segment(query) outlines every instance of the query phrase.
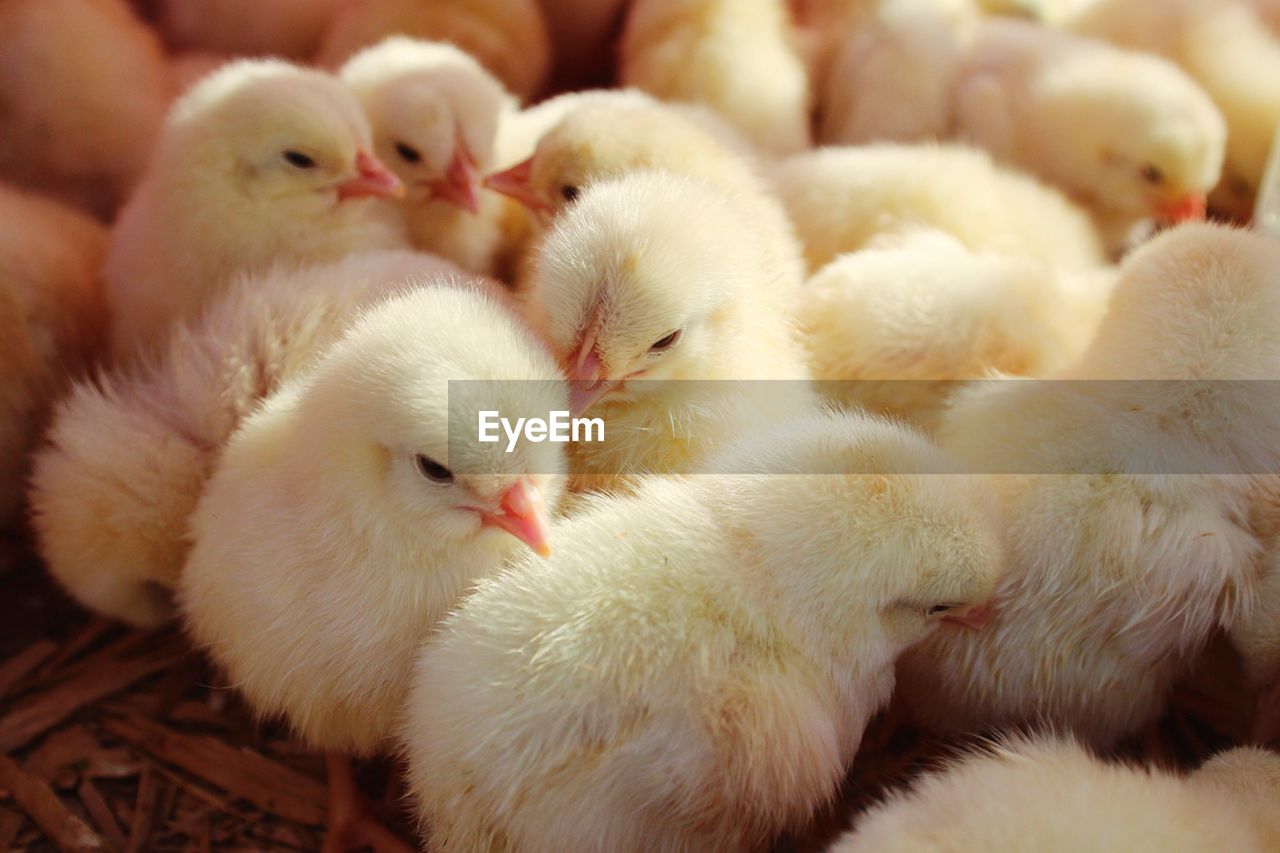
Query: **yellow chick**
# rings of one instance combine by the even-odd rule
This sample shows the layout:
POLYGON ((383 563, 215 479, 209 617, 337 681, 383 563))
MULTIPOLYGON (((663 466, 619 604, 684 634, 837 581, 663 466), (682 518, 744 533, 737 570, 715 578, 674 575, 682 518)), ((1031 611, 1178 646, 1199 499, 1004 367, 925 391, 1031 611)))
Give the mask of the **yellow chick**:
POLYGON ((160 0, 156 14, 158 26, 171 46, 179 50, 197 50, 244 56, 273 56, 302 61, 310 59, 315 52, 339 0, 160 0))
POLYGON ((172 594, 188 549, 187 524, 217 458, 234 430, 278 385, 303 371, 349 326, 358 312, 421 278, 447 276, 462 271, 434 257, 401 251, 354 256, 329 266, 298 269, 283 267, 269 274, 246 276, 196 322, 178 329, 163 352, 147 364, 78 383, 56 411, 45 447, 35 459, 30 499, 39 552, 52 574, 81 604, 134 625, 152 627, 173 616, 172 594))
POLYGON ((1053 268, 1074 270, 1101 266, 1107 259, 1102 239, 1087 213, 1057 191, 1024 174, 994 163, 984 151, 960 145, 881 145, 823 148, 782 161, 772 173, 773 183, 802 240, 809 269, 814 272, 842 254, 864 248, 876 238, 926 228, 945 231, 972 250, 1033 259, 1053 268))
POLYGON ((506 265, 505 227, 507 219, 524 217, 511 200, 481 190, 482 177, 494 167, 496 133, 503 117, 516 109, 516 103, 497 80, 467 54, 450 45, 395 37, 357 54, 343 66, 339 75, 357 96, 371 122, 377 155, 392 167, 407 188, 404 204, 410 237, 416 247, 448 257, 472 272, 491 274, 506 265))
POLYGON ((1257 809, 1244 804, 1245 799, 1273 798, 1263 808, 1275 814, 1274 798, 1280 791, 1280 756, 1260 751, 1234 750, 1216 757, 1189 778, 1181 778, 1163 770, 1102 762, 1072 741, 1011 739, 968 755, 917 781, 908 792, 894 794, 855 821, 855 829, 830 848, 830 853, 972 853, 987 851, 1014 853, 1199 853, 1212 850, 1257 853, 1275 849, 1277 835, 1268 836, 1253 826, 1257 809), (1240 784, 1237 791, 1218 790, 1209 780, 1228 766, 1240 784))
MULTIPOLYGON (((1245 811, 1262 841, 1262 849, 1272 851, 1280 849, 1280 809, 1277 805, 1277 799, 1280 794, 1280 755, 1271 750, 1254 747, 1240 747, 1217 754, 1201 766, 1190 778, 1190 782, 1199 790, 1232 802, 1245 811)), ((1223 849, 1220 839, 1216 844, 1216 849, 1223 849)), ((1208 849, 1215 849, 1215 845, 1210 845, 1208 849)))
POLYGON ((315 58, 322 67, 337 68, 359 51, 394 35, 451 43, 473 56, 520 98, 531 99, 544 88, 551 61, 550 43, 545 21, 536 0, 337 0, 338 4, 315 58))
POLYGON ((85 215, 47 199, 0 185, 0 454, 0 529, 18 520, 32 450, 43 431, 54 401, 74 376, 89 366, 105 341, 107 319, 97 272, 106 250, 106 229, 85 215))
MULTIPOLYGON (((567 389, 547 351, 502 303, 478 286, 456 285, 419 288, 388 300, 369 312, 306 373, 285 384, 243 423, 229 442, 191 522, 192 550, 181 576, 180 603, 189 633, 215 658, 258 714, 283 717, 311 747, 369 756, 382 750, 406 698, 415 652, 474 580, 496 570, 521 542, 545 554, 548 516, 556 505, 565 466, 561 446, 553 443, 480 443, 475 430, 480 411, 493 409, 506 418, 543 418, 568 408, 567 389)), ((373 825, 346 809, 330 814, 332 838, 372 844, 373 825)))
POLYGON ((0 179, 53 195, 107 220, 124 200, 143 171, 170 99, 166 60, 158 40, 123 0, 4 0, 0 10, 0 141, 0 179))
POLYGON ((946 730, 1042 722, 1106 747, 1158 716, 1170 689, 1218 627, 1230 628, 1256 593, 1260 544, 1249 517, 1254 491, 1251 474, 1280 470, 1280 404, 1274 382, 1280 371, 1280 245, 1256 235, 1208 225, 1186 225, 1156 238, 1127 258, 1096 337, 1077 365, 1054 376, 1071 382, 991 382, 957 394, 939 432, 940 442, 979 471, 994 473, 1011 538, 1010 569, 993 599, 994 619, 982 636, 931 638, 902 658, 899 685, 916 719, 932 728, 946 730))
POLYGON ((914 9, 912 14, 883 15, 848 41, 830 80, 823 115, 823 141, 848 143, 954 137, 988 149, 997 159, 1025 169, 1062 189, 1093 212, 1115 249, 1125 248, 1134 228, 1146 220, 1179 221, 1204 215, 1205 196, 1218 182, 1224 158, 1227 125, 1211 100, 1184 72, 1162 58, 1135 53, 1029 22, 993 18, 970 20, 956 25, 914 9))
POLYGON ((777 155, 794 153, 810 146, 810 96, 808 74, 785 3, 780 0, 635 0, 630 7, 620 46, 619 77, 623 85, 636 87, 665 100, 702 104, 729 121, 762 150, 777 155))
POLYGON ((799 302, 798 317, 809 354, 810 369, 820 391, 834 401, 901 418, 929 431, 935 430, 948 399, 965 381, 1000 374, 1043 377, 1075 362, 1086 349, 1104 314, 1112 283, 1110 271, 1062 273, 1030 260, 972 251, 951 236, 938 232, 919 232, 835 259, 810 279, 799 302))
POLYGON ((239 273, 261 270, 277 262, 315 262, 335 260, 355 251, 406 247, 400 212, 383 200, 403 193, 402 183, 373 154, 369 128, 357 102, 334 77, 278 61, 236 61, 204 79, 173 106, 147 173, 113 230, 104 275, 114 315, 113 352, 117 358, 160 344, 174 322, 192 318, 239 273))
POLYGON ((1227 128, 1224 182, 1258 191, 1276 127, 1280 124, 1280 92, 1273 82, 1280 74, 1280 37, 1266 25, 1250 0, 1084 0, 1061 24, 1072 31, 1163 56, 1175 62, 1206 91, 1225 117, 1227 128))
POLYGON ((827 413, 804 417, 748 439, 713 464, 708 475, 643 479, 634 496, 598 496, 554 528, 555 553, 545 563, 525 561, 482 583, 445 622, 416 664, 401 736, 410 764, 410 782, 432 850, 730 851, 764 849, 776 834, 807 819, 834 795, 872 714, 890 699, 895 655, 945 622, 979 623, 1001 561, 998 529, 984 485, 914 433, 876 419, 827 413))
POLYGON ((529 303, 573 387, 573 412, 603 419, 603 439, 569 446, 576 488, 598 476, 601 481, 637 472, 683 472, 700 465, 709 452, 741 432, 794 415, 812 403, 803 354, 793 318, 799 283, 782 275, 765 247, 754 239, 749 213, 707 184, 657 172, 641 172, 589 186, 556 224, 539 249, 529 303))

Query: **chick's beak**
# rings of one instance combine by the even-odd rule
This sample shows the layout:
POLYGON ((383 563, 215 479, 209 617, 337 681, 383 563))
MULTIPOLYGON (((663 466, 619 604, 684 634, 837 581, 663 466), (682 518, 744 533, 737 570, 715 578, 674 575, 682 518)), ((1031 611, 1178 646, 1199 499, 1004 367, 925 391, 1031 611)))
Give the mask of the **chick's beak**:
POLYGON ((498 512, 481 514, 483 523, 502 529, 526 544, 533 551, 543 557, 549 556, 550 550, 548 543, 549 529, 549 519, 542 493, 530 479, 524 477, 503 494, 498 512))
POLYGON ((1163 222, 1174 224, 1190 220, 1203 220, 1207 212, 1207 197, 1201 193, 1189 193, 1179 198, 1161 203, 1156 209, 1157 217, 1163 222))
POLYGON ((941 621, 962 626, 969 629, 976 630, 984 628, 991 620, 993 613, 992 607, 985 602, 954 613, 949 613, 941 617, 941 621))
POLYGON ((373 155, 361 149, 356 156, 356 175, 338 184, 337 191, 340 200, 367 197, 400 198, 404 195, 404 186, 398 177, 373 155))
POLYGON ((571 415, 576 416, 586 411, 603 396, 617 386, 618 382, 608 380, 598 351, 594 344, 594 336, 589 336, 569 359, 566 366, 567 377, 570 381, 570 401, 571 415))
POLYGON ((531 182, 533 157, 505 170, 488 176, 483 183, 486 188, 510 197, 534 211, 550 212, 550 206, 534 189, 531 182))
POLYGON ((429 187, 434 196, 457 205, 476 215, 479 210, 479 201, 478 190, 482 181, 474 159, 466 145, 459 141, 456 147, 454 156, 447 169, 444 177, 431 183, 429 187))

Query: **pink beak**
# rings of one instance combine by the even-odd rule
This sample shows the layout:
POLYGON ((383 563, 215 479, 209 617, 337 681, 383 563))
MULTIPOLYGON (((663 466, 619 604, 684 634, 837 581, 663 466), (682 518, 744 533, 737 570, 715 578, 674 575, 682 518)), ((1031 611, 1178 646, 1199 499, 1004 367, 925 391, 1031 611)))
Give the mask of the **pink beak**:
POLYGON ((609 380, 604 376, 605 370, 595 344, 596 332, 594 325, 585 335, 579 348, 568 360, 566 372, 570 383, 570 401, 571 415, 576 416, 586 411, 603 396, 618 385, 618 382, 609 380))
POLYGON ((481 181, 478 169, 469 150, 460 138, 455 148, 455 155, 448 168, 443 179, 431 183, 429 187, 434 196, 457 205, 476 215, 479 209, 478 189, 481 181))
POLYGON ((529 548, 542 557, 549 557, 550 549, 548 544, 549 528, 549 519, 541 491, 527 478, 523 478, 505 492, 502 498, 499 511, 492 514, 482 513, 482 523, 500 528, 526 544, 529 548))
POLYGON ((534 211, 551 212, 552 208, 533 188, 531 183, 533 156, 526 160, 505 170, 488 176, 483 183, 486 188, 510 197, 534 211))
POLYGON ((356 162, 357 175, 337 185, 338 198, 342 200, 366 197, 399 198, 404 195, 404 186, 397 176, 388 169, 383 163, 370 153, 361 150, 357 153, 356 162))
POLYGON ((994 611, 989 604, 983 603, 956 613, 949 613, 941 617, 941 621, 962 626, 969 629, 976 630, 984 628, 991 620, 994 611))
POLYGON ((1196 193, 1190 193, 1180 198, 1169 202, 1163 203, 1156 208, 1157 216, 1161 221, 1174 224, 1190 220, 1203 221, 1207 212, 1207 199, 1204 194, 1196 193))

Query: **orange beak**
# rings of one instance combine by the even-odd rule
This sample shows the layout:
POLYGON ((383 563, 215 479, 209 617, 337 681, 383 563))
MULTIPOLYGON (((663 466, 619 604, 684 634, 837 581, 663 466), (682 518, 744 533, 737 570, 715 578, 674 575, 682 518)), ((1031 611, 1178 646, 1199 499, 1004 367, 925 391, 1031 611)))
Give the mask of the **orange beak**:
POLYGON ((523 478, 504 492, 498 513, 482 513, 482 524, 495 526, 507 532, 524 543, 533 551, 544 558, 551 554, 548 543, 549 529, 549 518, 541 492, 528 478, 523 478))
POLYGON ((435 197, 455 204, 475 215, 479 210, 478 190, 481 182, 480 174, 473 157, 460 137, 456 143, 454 156, 445 173, 445 177, 430 184, 429 188, 435 197))
POLYGON ((990 621, 994 611, 989 604, 983 603, 956 613, 949 613, 941 617, 941 621, 962 626, 972 630, 983 629, 990 621))
POLYGON ((505 170, 488 176, 483 183, 486 188, 510 197, 534 211, 550 213, 553 208, 534 189, 531 185, 533 157, 505 170))
POLYGON ((1156 209, 1157 218, 1164 222, 1174 224, 1190 220, 1203 220, 1207 212, 1207 199, 1204 194, 1196 193, 1190 193, 1182 197, 1159 205, 1156 209))
POLYGON ((336 185, 339 200, 368 197, 399 198, 404 195, 404 187, 399 178, 374 156, 366 151, 360 149, 356 158, 357 175, 336 185))

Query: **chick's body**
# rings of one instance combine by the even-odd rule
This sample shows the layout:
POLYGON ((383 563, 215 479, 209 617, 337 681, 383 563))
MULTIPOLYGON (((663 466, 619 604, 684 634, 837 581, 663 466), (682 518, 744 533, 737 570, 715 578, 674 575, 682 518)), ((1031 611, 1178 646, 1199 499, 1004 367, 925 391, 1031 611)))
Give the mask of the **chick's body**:
POLYGON ((931 638, 904 657, 899 675, 904 694, 917 718, 939 730, 1043 722, 1106 746, 1159 715, 1171 686, 1217 627, 1230 627, 1256 594, 1259 541, 1249 522, 1254 477, 1276 469, 1279 440, 1274 377, 1280 373, 1280 339, 1274 332, 1280 313, 1280 250, 1261 237, 1210 226, 1184 226, 1150 243, 1126 262, 1097 336, 1078 364, 1057 377, 1096 381, 991 383, 966 392, 953 403, 940 431, 941 442, 978 469, 994 473, 1010 531, 1010 570, 993 600, 996 616, 982 634, 931 638), (1262 384, 1226 380, 1273 379, 1262 384))
MULTIPOLYGON (((367 755, 379 750, 403 701, 413 655, 443 614, 477 577, 496 570, 517 544, 502 525, 545 524, 546 506, 554 506, 564 459, 555 445, 524 445, 514 453, 464 440, 477 420, 450 382, 486 386, 484 403, 510 417, 539 416, 565 407, 566 391, 549 356, 501 303, 474 285, 454 284, 413 290, 372 310, 305 375, 279 389, 232 437, 191 521, 194 545, 181 577, 180 602, 191 636, 209 651, 258 713, 283 717, 309 745, 367 755)), ((535 547, 546 547, 528 531, 522 535, 535 547)))
POLYGON ((461 272, 441 259, 406 251, 358 255, 332 265, 300 268, 284 267, 268 274, 244 277, 197 321, 178 329, 163 353, 144 366, 111 372, 94 381, 80 382, 57 409, 45 448, 36 457, 30 497, 40 552, 50 571, 74 597, 90 607, 133 624, 152 626, 172 617, 170 593, 175 587, 189 547, 186 526, 219 455, 238 424, 281 384, 304 372, 351 324, 360 310, 411 286, 416 279, 461 272))
POLYGON ((878 421, 826 414, 796 421, 754 440, 715 477, 647 478, 631 497, 598 497, 556 527, 556 552, 546 564, 520 564, 486 582, 450 618, 419 660, 402 734, 411 765, 411 779, 434 850, 756 850, 787 826, 804 820, 833 793, 870 717, 893 688, 892 659, 903 646, 935 627, 923 613, 935 596, 966 605, 979 602, 994 579, 998 548, 980 486, 973 478, 919 476, 953 469, 937 452, 911 433, 878 421))

